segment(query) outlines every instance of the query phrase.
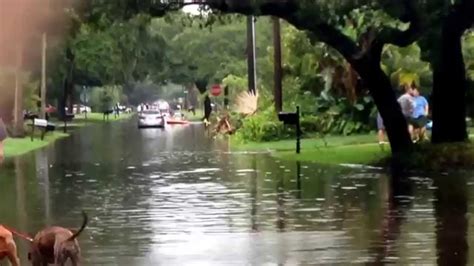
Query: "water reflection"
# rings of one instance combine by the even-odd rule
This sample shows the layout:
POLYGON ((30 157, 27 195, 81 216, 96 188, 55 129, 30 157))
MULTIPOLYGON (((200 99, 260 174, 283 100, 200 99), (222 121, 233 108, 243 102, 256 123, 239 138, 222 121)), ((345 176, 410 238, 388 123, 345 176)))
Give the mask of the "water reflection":
MULTIPOLYGON (((5 162, 0 172, 0 212, 3 223, 12 224, 27 232, 33 232, 49 223, 76 227, 80 221, 80 210, 85 209, 91 217, 90 225, 80 240, 86 265, 249 265, 380 264, 469 264, 468 244, 474 241, 468 234, 471 227, 467 219, 469 203, 474 199, 467 194, 473 191, 473 177, 456 175, 433 178, 423 177, 391 178, 384 173, 373 169, 354 169, 324 166, 303 162, 284 162, 264 154, 239 152, 231 153, 228 142, 208 139, 203 128, 196 125, 169 128, 164 130, 138 130, 134 123, 112 123, 108 125, 98 125, 79 130, 50 149, 5 162)), ((20 242, 21 254, 25 254, 26 246, 20 242)))
POLYGON ((401 227, 403 223, 407 218, 407 212, 412 207, 413 199, 413 184, 411 180, 404 176, 393 176, 389 179, 391 180, 390 185, 385 187, 386 195, 383 196, 386 203, 385 212, 383 218, 380 233, 381 233, 380 240, 376 240, 374 249, 375 255, 375 259, 371 264, 377 265, 397 262, 399 257, 397 245, 401 232, 401 227))
POLYGON ((435 193, 435 203, 434 201, 436 220, 436 245, 438 258, 437 261, 438 265, 468 265, 468 241, 467 237, 468 229, 467 208, 468 210, 467 197, 467 185, 466 178, 461 176, 450 177, 442 176, 434 179, 435 193))
POLYGON ((48 226, 52 224, 51 216, 50 193, 49 169, 48 158, 46 150, 41 150, 35 153, 36 167, 36 175, 38 179, 38 184, 41 189, 41 193, 43 197, 45 216, 45 221, 48 226))
POLYGON ((302 198, 302 190, 301 173, 301 163, 300 161, 296 161, 296 180, 297 188, 296 186, 297 192, 297 198, 300 199, 302 198))
POLYGON ((251 188, 251 192, 250 196, 251 200, 251 225, 252 231, 257 232, 258 230, 258 221, 257 217, 258 205, 257 180, 258 179, 257 172, 257 159, 256 155, 253 155, 252 164, 253 164, 251 174, 250 180, 251 188))

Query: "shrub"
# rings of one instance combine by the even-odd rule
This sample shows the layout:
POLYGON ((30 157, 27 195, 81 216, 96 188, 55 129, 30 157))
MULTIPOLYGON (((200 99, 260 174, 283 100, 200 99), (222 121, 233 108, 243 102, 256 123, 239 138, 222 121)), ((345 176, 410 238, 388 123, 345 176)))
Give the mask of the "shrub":
POLYGON ((282 122, 278 121, 278 120, 273 108, 268 108, 268 109, 255 115, 248 117, 243 119, 240 127, 236 134, 236 138, 244 142, 251 141, 262 142, 289 138, 294 135, 294 129, 289 127, 285 127, 282 122))

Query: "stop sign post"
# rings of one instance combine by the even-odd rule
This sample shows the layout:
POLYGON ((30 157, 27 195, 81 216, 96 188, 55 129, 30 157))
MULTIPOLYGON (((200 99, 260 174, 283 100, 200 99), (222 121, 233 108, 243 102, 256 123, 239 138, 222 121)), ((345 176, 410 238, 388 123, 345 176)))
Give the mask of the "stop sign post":
POLYGON ((218 84, 214 84, 216 85, 212 85, 211 90, 211 94, 214 96, 219 96, 221 94, 222 90, 221 86, 218 84))

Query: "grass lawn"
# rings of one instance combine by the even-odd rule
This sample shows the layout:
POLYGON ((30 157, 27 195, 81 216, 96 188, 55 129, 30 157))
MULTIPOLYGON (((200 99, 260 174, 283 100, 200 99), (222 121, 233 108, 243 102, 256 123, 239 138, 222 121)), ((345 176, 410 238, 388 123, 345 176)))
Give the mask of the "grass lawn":
MULTIPOLYGON (((37 149, 42 148, 59 139, 70 135, 62 132, 64 124, 63 122, 52 119, 51 121, 56 124, 56 130, 53 132, 48 132, 45 136, 45 138, 42 142, 39 138, 39 131, 33 142, 30 138, 29 132, 27 132, 27 137, 18 139, 9 138, 5 141, 4 146, 4 151, 5 157, 9 157, 21 155, 37 149)), ((103 123, 103 115, 100 113, 89 113, 86 120, 84 114, 76 115, 72 121, 67 123, 68 128, 68 132, 70 132, 76 128, 85 126, 89 124, 96 123, 103 123)), ((109 115, 109 122, 116 121, 128 119, 132 117, 133 113, 131 114, 121 114, 119 117, 115 118, 114 115, 109 115)))
MULTIPOLYGON (((365 144, 370 143, 376 143, 376 136, 372 134, 363 134, 365 135, 342 136, 328 136, 324 138, 318 137, 311 137, 305 138, 301 140, 301 146, 302 150, 307 149, 313 149, 317 148, 338 146, 345 145, 365 144)), ((266 150, 268 149, 280 151, 281 150, 295 150, 296 144, 295 138, 290 140, 286 140, 266 142, 250 142, 241 144, 237 143, 233 145, 236 149, 243 150, 266 150)))
POLYGON ((302 154, 295 154, 295 151, 276 151, 273 156, 286 160, 312 161, 325 164, 365 164, 369 165, 378 162, 385 157, 390 156, 390 149, 388 145, 384 145, 383 151, 379 144, 374 143, 372 144, 356 144, 317 148, 302 150, 302 154))
POLYGON ((69 134, 65 134, 56 130, 55 132, 50 132, 46 134, 44 140, 40 140, 39 137, 35 137, 34 141, 31 141, 30 136, 23 138, 18 139, 10 138, 6 139, 4 143, 4 151, 5 157, 11 157, 21 155, 29 152, 34 150, 42 148, 57 140, 58 139, 63 138, 69 136, 69 134))
POLYGON ((369 164, 375 162, 391 154, 389 144, 385 144, 383 150, 377 142, 375 134, 364 134, 366 135, 343 136, 330 136, 323 138, 319 137, 307 138, 301 140, 301 154, 297 155, 295 152, 296 140, 286 140, 270 142, 265 142, 259 143, 253 142, 242 144, 233 143, 233 147, 238 150, 267 150, 271 151, 273 156, 287 160, 314 161, 315 162, 329 164, 339 164, 343 163, 352 164, 369 164))
MULTIPOLYGON (((103 114, 101 113, 88 113, 87 116, 87 120, 84 114, 79 114, 75 115, 75 117, 72 122, 80 123, 85 122, 104 122, 103 114)), ((130 114, 120 114, 120 116, 116 117, 113 114, 109 115, 109 119, 104 121, 116 121, 123 120, 131 118, 134 114, 132 113, 130 114)))
MULTIPOLYGON (((108 120, 103 121, 103 114, 101 113, 88 113, 87 116, 87 120, 84 114, 76 114, 73 120, 67 123, 68 129, 73 129, 79 127, 83 127, 89 124, 94 123, 98 123, 118 121, 128 119, 129 119, 135 114, 122 114, 118 117, 113 116, 115 115, 110 115, 108 120)), ((51 121, 56 124, 60 131, 64 127, 64 123, 61 121, 56 120, 58 119, 52 119, 51 121)))
POLYGON ((189 121, 196 122, 201 121, 204 115, 204 113, 202 109, 196 109, 195 115, 191 112, 184 111, 185 118, 189 121))

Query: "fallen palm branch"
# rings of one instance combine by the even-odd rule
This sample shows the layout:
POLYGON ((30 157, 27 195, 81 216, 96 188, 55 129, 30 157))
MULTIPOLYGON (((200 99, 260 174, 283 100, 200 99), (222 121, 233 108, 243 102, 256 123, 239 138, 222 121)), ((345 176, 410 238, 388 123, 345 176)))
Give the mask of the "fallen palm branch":
MULTIPOLYGON (((258 93, 248 92, 250 91, 244 91, 239 94, 236 98, 233 110, 243 118, 253 115, 257 112, 258 102, 259 97, 258 93)), ((218 117, 218 121, 214 131, 215 134, 232 134, 238 129, 231 124, 231 116, 227 110, 221 117, 218 117)))
POLYGON ((255 114, 257 112, 258 102, 259 95, 258 92, 254 93, 252 92, 247 91, 240 93, 237 97, 236 102, 234 108, 236 112, 244 115, 247 116, 255 114))

